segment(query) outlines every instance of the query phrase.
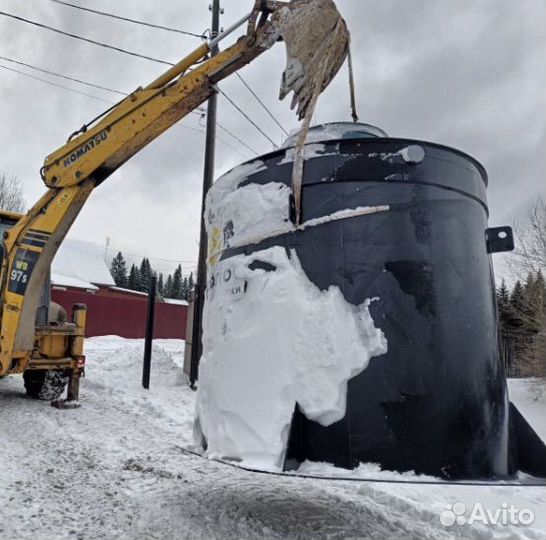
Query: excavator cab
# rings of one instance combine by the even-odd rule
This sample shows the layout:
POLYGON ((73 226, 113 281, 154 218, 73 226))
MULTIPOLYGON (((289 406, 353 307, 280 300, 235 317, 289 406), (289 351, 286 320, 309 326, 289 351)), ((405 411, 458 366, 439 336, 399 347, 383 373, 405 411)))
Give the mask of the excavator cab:
MULTIPOLYGON (((34 346, 30 358, 13 358, 9 374, 22 374, 27 395, 32 398, 51 401, 59 404, 58 400, 68 385, 67 401, 76 401, 79 395, 79 378, 84 375, 85 359, 83 352, 83 343, 85 330, 86 308, 84 304, 76 304, 73 309, 72 319, 69 323, 63 308, 51 301, 50 273, 47 271, 36 313, 34 346)), ((4 244, 5 233, 17 224, 22 215, 12 212, 0 211, 0 256, 3 262, 6 251, 4 244)), ((24 273, 20 276, 8 276, 9 280, 24 279, 24 273)))

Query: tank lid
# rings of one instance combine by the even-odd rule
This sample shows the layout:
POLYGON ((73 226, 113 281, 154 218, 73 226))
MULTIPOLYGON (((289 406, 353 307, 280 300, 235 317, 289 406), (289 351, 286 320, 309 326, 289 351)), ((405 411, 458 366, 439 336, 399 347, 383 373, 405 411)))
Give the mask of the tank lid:
MULTIPOLYGON (((356 139, 385 138, 389 136, 384 131, 377 127, 366 123, 344 122, 332 122, 317 125, 310 127, 306 141, 306 143, 311 143, 322 142, 330 140, 347 139, 356 139)), ((295 145, 300 130, 293 130, 289 135, 280 148, 287 148, 295 145)))

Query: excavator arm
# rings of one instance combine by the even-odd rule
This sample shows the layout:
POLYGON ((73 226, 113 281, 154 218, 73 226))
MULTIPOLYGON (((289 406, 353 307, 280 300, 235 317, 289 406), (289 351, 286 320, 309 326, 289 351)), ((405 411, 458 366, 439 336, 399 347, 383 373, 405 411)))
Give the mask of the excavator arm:
POLYGON ((43 282, 58 248, 92 191, 118 168, 163 132, 207 100, 215 91, 215 84, 252 61, 280 39, 286 40, 288 61, 281 88, 282 97, 290 90, 294 91, 293 107, 297 104, 300 117, 333 77, 343 62, 348 46, 348 35, 345 24, 331 0, 295 0, 290 3, 258 0, 253 11, 218 37, 206 42, 146 87, 138 89, 111 109, 96 123, 73 134, 67 143, 46 158, 41 174, 48 190, 8 233, 3 242, 1 285, 0 375, 24 370, 33 347, 35 315, 43 282), (248 32, 228 48, 214 56, 208 55, 219 41, 246 22, 248 32), (324 57, 325 45, 332 42, 330 52, 324 57))

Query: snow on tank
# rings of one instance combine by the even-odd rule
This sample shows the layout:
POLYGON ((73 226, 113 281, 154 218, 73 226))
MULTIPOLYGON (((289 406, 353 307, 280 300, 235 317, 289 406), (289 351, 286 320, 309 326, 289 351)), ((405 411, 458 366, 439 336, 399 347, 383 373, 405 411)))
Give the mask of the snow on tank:
MULTIPOLYGON (((310 143, 323 142, 330 140, 347 139, 355 139, 384 138, 388 137, 387 133, 375 126, 365 123, 343 122, 332 122, 316 125, 310 128, 306 140, 306 144, 310 143)), ((292 130, 287 138, 280 148, 288 148, 295 145, 300 130, 292 130)))

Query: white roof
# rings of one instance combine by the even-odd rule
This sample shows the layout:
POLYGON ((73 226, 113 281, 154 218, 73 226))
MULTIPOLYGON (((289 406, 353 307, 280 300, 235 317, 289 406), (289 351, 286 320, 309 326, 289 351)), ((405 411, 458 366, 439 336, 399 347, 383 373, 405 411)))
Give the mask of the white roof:
POLYGON ((128 293, 136 295, 147 296, 149 295, 145 292, 137 291, 130 289, 114 286, 110 286, 109 289, 115 291, 128 293))
POLYGON ((91 283, 85 281, 77 278, 61 275, 63 274, 51 273, 51 281, 53 285, 65 287, 71 287, 82 288, 92 290, 98 290, 98 287, 97 287, 91 283))
POLYGON ((164 303, 171 304, 179 305, 188 306, 188 302, 184 300, 180 299, 165 298, 163 299, 164 303))
POLYGON ((69 239, 65 239, 62 243, 52 263, 51 271, 53 284, 57 285, 75 287, 90 289, 97 289, 96 285, 115 285, 114 281, 109 271, 105 258, 105 250, 95 244, 81 240, 69 239))

